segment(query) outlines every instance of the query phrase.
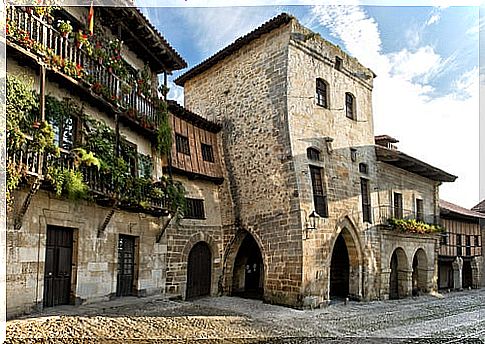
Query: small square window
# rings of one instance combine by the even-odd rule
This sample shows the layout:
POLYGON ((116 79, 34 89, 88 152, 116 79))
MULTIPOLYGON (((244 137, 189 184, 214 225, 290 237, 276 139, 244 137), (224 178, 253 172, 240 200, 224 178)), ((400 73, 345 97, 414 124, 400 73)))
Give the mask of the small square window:
POLYGON ((368 165, 364 163, 360 163, 359 166, 359 172, 364 174, 368 174, 369 173, 368 169, 368 165))
POLYGON ((317 149, 311 147, 307 149, 307 157, 309 160, 320 161, 320 151, 317 149))
POLYGON ((179 134, 176 134, 176 148, 177 152, 187 155, 190 155, 189 141, 187 137, 179 134))
POLYGON ((335 69, 339 70, 339 72, 342 68, 342 62, 343 62, 341 58, 337 56, 335 58, 335 69))
POLYGON ((205 219, 204 201, 202 199, 198 199, 186 198, 186 210, 184 216, 184 218, 189 219, 205 219))
POLYGON ((214 161, 213 149, 211 145, 205 144, 203 144, 201 145, 202 149, 202 156, 204 161, 211 162, 213 163, 214 161))

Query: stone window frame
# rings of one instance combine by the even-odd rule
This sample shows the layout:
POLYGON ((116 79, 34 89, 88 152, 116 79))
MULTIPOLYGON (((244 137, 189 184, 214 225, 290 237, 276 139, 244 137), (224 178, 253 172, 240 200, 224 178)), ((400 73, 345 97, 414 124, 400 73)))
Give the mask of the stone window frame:
POLYGON ((353 120, 357 120, 356 111, 356 99, 354 95, 350 92, 346 92, 345 95, 345 111, 346 117, 353 120))
POLYGON ((309 165, 312 193, 312 197, 314 209, 319 216, 323 218, 329 218, 328 202, 327 191, 325 183, 324 175, 324 171, 323 167, 314 165, 309 165), (318 176, 320 178, 315 178, 318 176))
POLYGON ((196 198, 186 197, 186 210, 183 217, 184 219, 199 220, 204 220, 206 219, 205 208, 204 199, 196 198))
POLYGON ((316 105, 328 109, 330 108, 329 103, 329 83, 323 79, 321 78, 317 78, 315 84, 316 86, 315 91, 315 95, 316 105))
POLYGON ((321 150, 317 148, 313 147, 308 147, 306 151, 307 158, 308 160, 321 162, 322 161, 321 154, 321 150))

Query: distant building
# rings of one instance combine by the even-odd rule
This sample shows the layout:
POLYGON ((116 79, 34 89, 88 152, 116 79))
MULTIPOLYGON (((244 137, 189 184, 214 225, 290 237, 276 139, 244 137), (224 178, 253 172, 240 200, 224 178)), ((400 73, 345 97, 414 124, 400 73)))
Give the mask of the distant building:
POLYGON ((441 238, 438 262, 439 274, 438 284, 440 289, 449 289, 476 288, 480 287, 482 283, 483 267, 483 253, 482 244, 483 240, 480 222, 485 219, 485 215, 478 212, 461 207, 446 201, 440 200, 440 209, 441 225, 446 229, 441 238))

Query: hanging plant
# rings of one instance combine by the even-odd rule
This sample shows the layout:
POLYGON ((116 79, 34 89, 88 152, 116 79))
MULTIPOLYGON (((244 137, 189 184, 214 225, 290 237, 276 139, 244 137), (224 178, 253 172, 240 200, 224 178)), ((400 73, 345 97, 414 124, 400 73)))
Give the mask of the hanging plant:
POLYGON ((68 37, 69 33, 71 33, 73 29, 72 25, 71 25, 69 20, 63 21, 65 20, 59 20, 57 26, 62 36, 66 38, 68 37))

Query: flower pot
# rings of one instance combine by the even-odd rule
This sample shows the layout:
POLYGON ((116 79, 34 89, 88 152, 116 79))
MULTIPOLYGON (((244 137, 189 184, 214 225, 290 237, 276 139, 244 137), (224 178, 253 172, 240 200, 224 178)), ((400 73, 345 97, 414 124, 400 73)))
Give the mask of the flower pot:
POLYGON ((66 39, 68 38, 69 34, 69 32, 61 32, 61 36, 66 39))

